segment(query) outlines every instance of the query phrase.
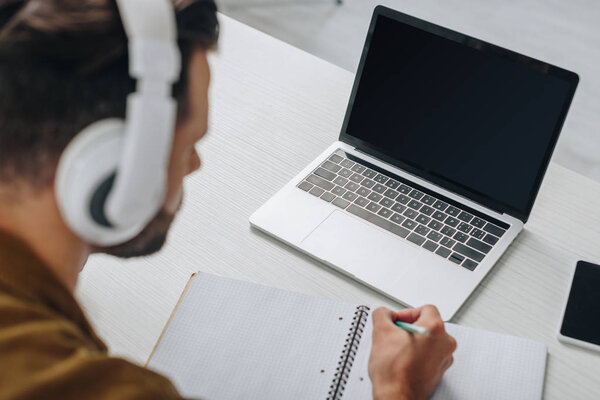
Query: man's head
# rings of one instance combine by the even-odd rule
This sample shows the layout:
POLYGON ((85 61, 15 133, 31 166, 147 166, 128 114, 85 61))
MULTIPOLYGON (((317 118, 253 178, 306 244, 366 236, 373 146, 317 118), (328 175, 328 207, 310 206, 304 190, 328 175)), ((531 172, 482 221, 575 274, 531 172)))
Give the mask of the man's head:
MULTIPOLYGON (((57 163, 64 149, 77 133, 92 122, 106 118, 124 118, 127 95, 135 90, 135 82, 128 73, 127 41, 114 0, 0 0, 0 120, 0 185, 14 188, 15 192, 32 194, 53 188, 57 163)), ((194 146, 207 129, 209 70, 205 52, 215 46, 218 34, 216 8, 212 0, 173 0, 177 12, 178 42, 182 58, 182 72, 179 82, 174 86, 173 95, 179 104, 178 119, 168 172, 169 180, 164 206, 157 216, 139 236, 122 245, 96 250, 125 257, 148 254, 159 249, 164 242, 168 228, 181 202, 183 178, 201 165, 194 146)))

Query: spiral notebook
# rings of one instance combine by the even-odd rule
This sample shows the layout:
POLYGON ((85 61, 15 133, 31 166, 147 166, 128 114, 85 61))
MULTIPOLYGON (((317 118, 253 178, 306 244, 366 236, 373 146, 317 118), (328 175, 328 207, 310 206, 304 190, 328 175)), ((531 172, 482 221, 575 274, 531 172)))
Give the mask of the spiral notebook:
MULTIPOLYGON (((370 317, 373 306, 342 303, 202 273, 193 275, 149 359, 148 367, 168 376, 185 397, 210 400, 247 399, 372 399, 372 388, 368 373, 368 361, 371 345, 372 324, 370 317)), ((458 345, 453 366, 447 371, 433 399, 528 399, 541 399, 547 353, 545 345, 530 340, 447 324, 447 330, 457 339, 458 345)))

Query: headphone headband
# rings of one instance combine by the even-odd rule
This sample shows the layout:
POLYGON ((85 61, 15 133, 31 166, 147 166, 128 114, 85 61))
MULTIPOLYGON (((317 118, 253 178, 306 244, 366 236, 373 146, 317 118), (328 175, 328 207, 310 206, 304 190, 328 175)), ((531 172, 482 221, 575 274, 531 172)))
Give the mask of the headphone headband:
POLYGON ((128 96, 125 122, 113 119, 94 122, 77 135, 66 148, 58 165, 56 181, 57 198, 61 212, 72 229, 88 242, 99 245, 111 245, 125 242, 139 233, 157 213, 163 203, 167 185, 167 173, 177 114, 177 103, 171 96, 172 85, 178 79, 181 68, 180 54, 177 45, 177 34, 175 12, 171 0, 116 0, 119 11, 128 40, 129 56, 129 75, 137 81, 136 92, 128 96))
POLYGON ((142 220, 147 223, 158 210, 156 203, 162 203, 167 182, 166 173, 175 126, 176 104, 170 93, 171 85, 180 75, 180 55, 176 42, 176 21, 173 7, 169 0, 117 0, 118 7, 129 42, 130 75, 137 79, 137 92, 129 96, 126 116, 124 146, 114 186, 109 194, 105 208, 106 217, 114 225, 128 226, 142 220))

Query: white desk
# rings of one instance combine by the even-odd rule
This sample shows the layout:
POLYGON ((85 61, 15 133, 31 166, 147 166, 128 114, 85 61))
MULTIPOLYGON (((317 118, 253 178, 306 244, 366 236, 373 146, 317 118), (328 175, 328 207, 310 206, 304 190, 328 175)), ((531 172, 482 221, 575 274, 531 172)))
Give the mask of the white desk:
MULTIPOLYGON (((203 170, 187 181, 185 205, 174 226, 165 250, 152 258, 124 261, 104 256, 93 256, 81 275, 77 294, 93 323, 114 353, 141 363, 145 362, 190 275, 198 270, 334 299, 378 303, 396 308, 400 306, 304 255, 250 228, 247 217, 338 136, 353 81, 352 74, 221 15, 222 35, 219 53, 212 56, 213 75, 211 133, 198 145, 204 164, 203 170)), ((454 321, 464 325, 523 336, 545 342, 550 353, 544 396, 549 399, 592 399, 600 394, 600 355, 561 344, 555 338, 570 271, 578 258, 600 261, 600 185, 553 163, 549 169, 529 222, 523 232, 461 310, 454 321)))

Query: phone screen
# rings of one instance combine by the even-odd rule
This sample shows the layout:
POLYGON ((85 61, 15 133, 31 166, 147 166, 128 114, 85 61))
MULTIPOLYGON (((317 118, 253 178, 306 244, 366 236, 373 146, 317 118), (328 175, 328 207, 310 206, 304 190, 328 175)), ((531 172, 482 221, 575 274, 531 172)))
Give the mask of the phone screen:
POLYGON ((600 265, 579 261, 577 264, 560 332, 562 335, 597 345, 600 345, 600 265))

